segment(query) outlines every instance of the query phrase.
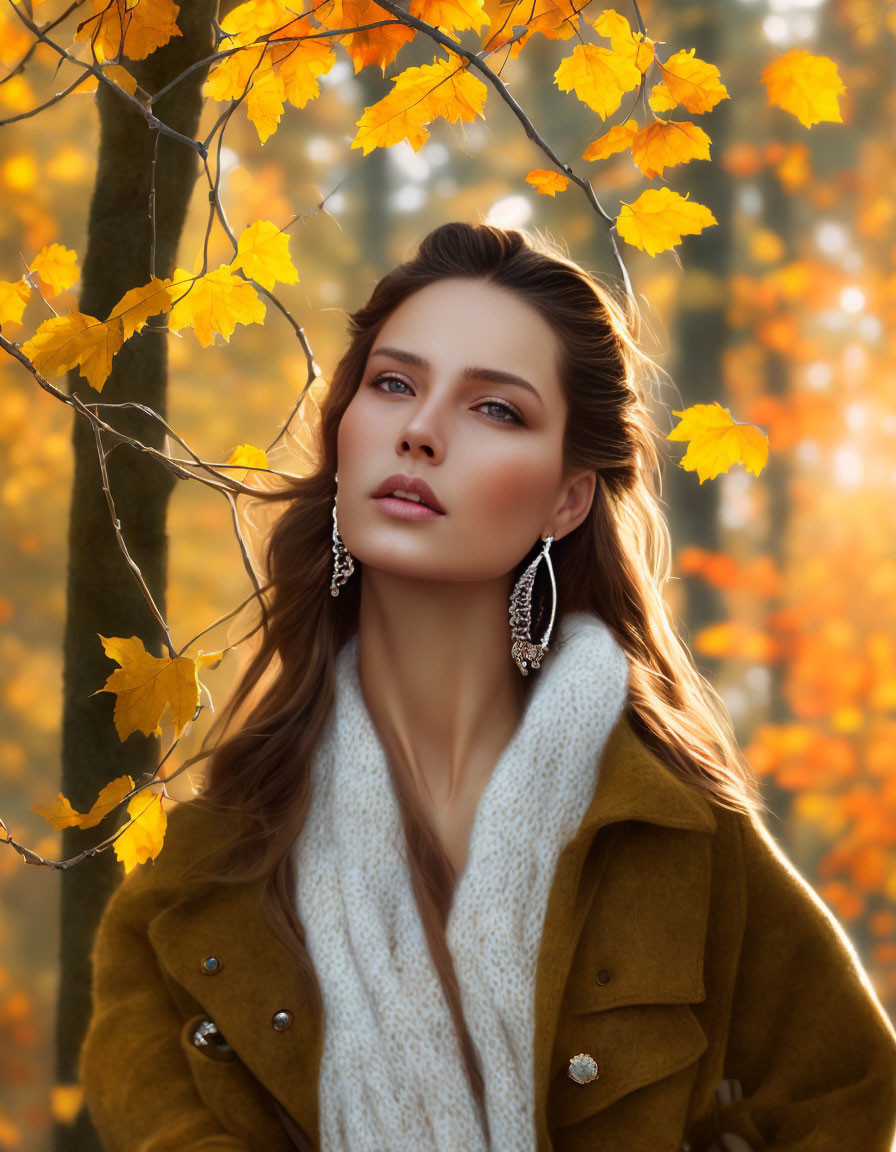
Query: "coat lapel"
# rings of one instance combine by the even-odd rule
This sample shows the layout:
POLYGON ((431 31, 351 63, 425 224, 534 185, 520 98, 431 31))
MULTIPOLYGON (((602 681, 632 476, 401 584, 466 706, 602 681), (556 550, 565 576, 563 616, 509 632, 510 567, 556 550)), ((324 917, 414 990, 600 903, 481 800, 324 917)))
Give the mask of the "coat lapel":
POLYGON ((687 1004, 704 998, 702 966, 711 874, 710 841, 663 835, 666 829, 715 834, 717 824, 709 803, 697 790, 684 784, 643 744, 624 712, 610 734, 601 761, 597 787, 578 831, 560 855, 547 906, 536 975, 534 1069, 538 1149, 551 1148, 552 1112, 568 1124, 603 1109, 622 1095, 690 1063, 707 1047, 707 1040, 687 1004), (596 1058, 603 1077, 583 1086, 566 1076, 569 1058, 584 1050, 596 1058), (626 820, 650 826, 623 841, 621 835, 626 820), (587 1014, 630 1005, 629 1014, 598 1018, 587 1014), (600 1061, 611 1050, 615 1054, 612 1077, 600 1061), (641 1035, 616 1036, 619 1027, 641 1028, 641 1035), (601 968, 611 973, 605 985, 595 979, 601 968), (636 1006, 676 1004, 672 1010, 636 1006), (563 1050, 563 1038, 568 1038, 569 1052, 563 1050))

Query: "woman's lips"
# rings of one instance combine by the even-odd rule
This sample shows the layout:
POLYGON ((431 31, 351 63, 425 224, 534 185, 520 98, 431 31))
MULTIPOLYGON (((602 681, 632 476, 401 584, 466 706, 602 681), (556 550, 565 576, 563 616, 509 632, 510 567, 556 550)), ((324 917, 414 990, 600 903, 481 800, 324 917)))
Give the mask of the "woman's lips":
POLYGON ((420 520, 440 517, 442 514, 424 504, 396 497, 386 496, 374 498, 374 502, 388 515, 407 520, 420 520))

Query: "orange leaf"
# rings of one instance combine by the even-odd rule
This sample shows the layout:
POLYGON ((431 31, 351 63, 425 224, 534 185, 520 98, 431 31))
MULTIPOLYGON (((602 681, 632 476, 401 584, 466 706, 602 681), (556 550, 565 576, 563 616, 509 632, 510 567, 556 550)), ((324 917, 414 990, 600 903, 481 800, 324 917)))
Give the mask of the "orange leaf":
POLYGON ((690 122, 679 122, 658 120, 636 133, 632 142, 632 155, 634 162, 644 175, 650 179, 663 174, 664 168, 687 162, 693 159, 710 160, 710 138, 702 128, 690 122))
POLYGON ((227 342, 238 324, 263 323, 266 307, 253 286, 243 277, 236 274, 229 265, 223 265, 195 279, 191 287, 188 282, 193 278, 184 269, 177 268, 167 289, 173 302, 169 315, 168 327, 175 332, 186 326, 192 326, 201 345, 207 347, 213 344, 216 333, 221 334, 227 342))
POLYGON ((131 60, 142 60, 158 48, 168 43, 171 38, 182 34, 175 21, 180 8, 170 0, 157 0, 129 3, 124 0, 93 0, 93 15, 77 26, 73 39, 91 43, 97 57, 101 62, 114 60, 119 54, 131 60))
POLYGON ((766 66, 761 75, 761 81, 767 85, 769 106, 777 106, 792 113, 806 128, 821 121, 843 122, 837 99, 846 89, 838 73, 836 63, 829 57, 811 55, 806 49, 793 48, 766 66))
POLYGON ((610 39, 612 50, 619 55, 628 58, 643 75, 655 60, 655 42, 640 32, 634 33, 628 20, 616 10, 606 9, 593 22, 593 26, 598 35, 610 39))
POLYGON ((106 654, 122 666, 109 676, 103 688, 96 690, 111 692, 117 696, 112 719, 122 742, 134 731, 140 731, 147 735, 161 735, 160 718, 169 704, 176 736, 192 718, 198 702, 199 690, 196 661, 189 657, 156 657, 147 653, 141 640, 135 636, 129 638, 115 637, 108 638, 100 635, 106 654))
POLYGON ((0 281, 0 325, 11 323, 21 324, 25 307, 30 298, 31 286, 24 276, 15 282, 0 281))
POLYGON ((625 124, 615 125, 600 137, 588 145, 581 157, 586 160, 593 161, 607 158, 611 155, 629 148, 638 132, 638 124, 634 121, 629 119, 625 124))
POLYGON ((136 865, 155 858, 162 848, 167 828, 167 816, 162 804, 162 793, 146 787, 132 798, 128 806, 128 816, 131 821, 116 838, 113 844, 116 856, 124 865, 126 873, 130 872, 136 865))
POLYGON ((34 806, 31 810, 46 819, 54 829, 59 830, 69 827, 78 827, 85 829, 96 826, 109 812, 113 810, 134 787, 134 783, 130 775, 124 775, 108 783, 102 788, 88 813, 78 813, 60 791, 57 801, 47 807, 34 806))
POLYGON ((605 119, 619 108, 623 94, 638 86, 641 80, 641 73, 630 57, 604 47, 591 44, 580 45, 575 47, 571 55, 562 59, 554 74, 557 85, 562 91, 573 91, 580 100, 605 119))
POLYGON ((706 206, 690 200, 664 186, 658 189, 647 189, 631 205, 623 202, 616 224, 618 233, 625 241, 653 255, 670 248, 681 241, 683 235, 700 233, 705 228, 718 222, 706 206))
POLYGON ((470 122, 482 114, 488 92, 486 85, 464 65, 459 66, 455 58, 436 59, 432 64, 408 68, 393 78, 394 87, 382 100, 365 110, 358 122, 358 131, 350 147, 362 149, 365 156, 376 147, 386 147, 405 139, 418 152, 429 136, 426 125, 439 116, 453 122, 459 121, 470 122))
POLYGON ((42 248, 30 263, 29 270, 38 274, 48 289, 46 294, 52 296, 74 285, 80 277, 80 270, 77 266, 77 253, 58 243, 53 243, 42 248))
POLYGON ((59 375, 78 365, 82 374, 97 391, 101 390, 111 371, 114 356, 120 349, 124 339, 122 321, 115 317, 103 323, 91 316, 73 311, 66 315, 55 316, 43 322, 32 337, 22 345, 22 352, 31 360, 38 371, 45 375, 59 375))
POLYGON ((679 466, 686 470, 696 470, 701 484, 723 472, 727 472, 733 463, 743 463, 748 470, 758 477, 768 458, 768 437, 754 425, 735 422, 730 413, 717 402, 710 404, 696 404, 682 411, 674 411, 674 415, 681 417, 680 423, 665 437, 671 441, 691 441, 679 466))
POLYGON ((128 339, 133 333, 142 331, 150 317, 168 312, 172 304, 172 298, 168 290, 172 282, 167 278, 163 280, 153 276, 150 282, 145 285, 129 290, 112 309, 111 317, 117 317, 121 320, 124 340, 128 339))
POLYGON ((532 169, 524 178, 540 193, 554 196, 557 191, 564 191, 569 183, 569 177, 553 170, 543 169, 532 169))
POLYGON ((718 68, 694 56, 695 49, 677 51, 663 64, 658 64, 664 81, 652 89, 648 104, 656 112, 669 110, 682 103, 689 112, 698 114, 711 111, 713 107, 723 99, 730 98, 726 88, 721 82, 718 68))

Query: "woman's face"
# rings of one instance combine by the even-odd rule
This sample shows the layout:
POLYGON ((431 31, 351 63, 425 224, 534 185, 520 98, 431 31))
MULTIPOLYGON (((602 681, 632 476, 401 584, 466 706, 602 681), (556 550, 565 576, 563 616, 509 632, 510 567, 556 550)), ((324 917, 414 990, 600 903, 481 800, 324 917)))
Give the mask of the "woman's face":
POLYGON ((572 487, 563 483, 563 439, 567 407, 557 374, 558 345, 553 331, 537 311, 510 292, 482 282, 450 278, 430 285, 405 300, 387 319, 373 345, 358 388, 341 421, 337 438, 339 531, 348 550, 366 566, 420 579, 463 581, 495 579, 511 571, 541 537, 553 532, 556 540, 585 518, 593 496, 594 472, 588 473, 572 487), (397 515, 394 502, 377 502, 373 493, 394 473, 406 473, 426 481, 445 513, 411 520, 397 515))

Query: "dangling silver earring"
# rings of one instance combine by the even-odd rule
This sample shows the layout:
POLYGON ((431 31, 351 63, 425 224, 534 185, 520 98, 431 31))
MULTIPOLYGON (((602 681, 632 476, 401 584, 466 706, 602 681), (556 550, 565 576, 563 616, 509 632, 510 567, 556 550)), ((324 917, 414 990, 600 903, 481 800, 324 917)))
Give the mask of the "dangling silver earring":
POLYGON ((556 584, 549 551, 553 538, 551 534, 543 542, 543 549, 527 567, 517 582, 510 599, 510 619, 512 639, 511 655, 524 676, 528 675, 527 662, 536 670, 547 651, 557 605, 556 584), (543 557, 546 561, 552 589, 552 603, 550 619, 541 641, 533 641, 529 635, 531 627, 531 601, 536 569, 543 557))
MULTIPOLYGON (((336 506, 338 498, 334 495, 332 515, 333 523, 332 537, 333 543, 333 572, 330 587, 332 597, 338 597, 340 586, 345 584, 354 571, 353 558, 346 548, 338 531, 337 514, 336 506)), ((338 473, 335 477, 338 486, 338 473)))

